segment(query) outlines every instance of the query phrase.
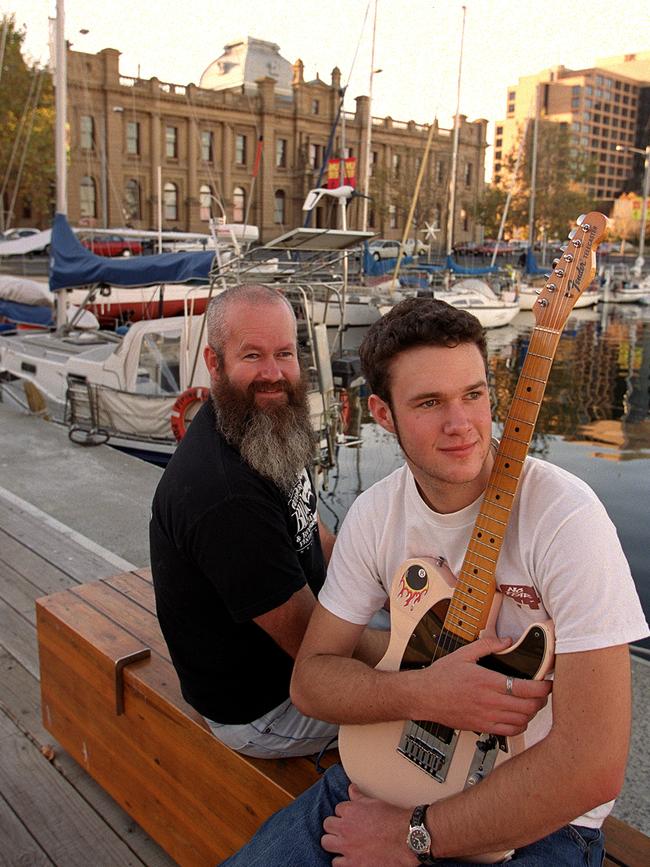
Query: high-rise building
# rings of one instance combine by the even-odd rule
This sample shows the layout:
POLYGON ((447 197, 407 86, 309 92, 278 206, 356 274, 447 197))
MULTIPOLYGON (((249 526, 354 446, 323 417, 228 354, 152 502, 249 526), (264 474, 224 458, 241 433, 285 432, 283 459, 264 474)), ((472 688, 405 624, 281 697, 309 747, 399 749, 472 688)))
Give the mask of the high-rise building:
POLYGON ((519 84, 508 88, 505 118, 496 122, 493 161, 493 177, 499 179, 506 157, 516 149, 527 120, 535 118, 536 108, 541 119, 565 125, 571 134, 572 147, 595 162, 596 172, 586 191, 607 211, 620 193, 639 182, 639 165, 634 153, 625 149, 633 147, 645 147, 650 139, 649 119, 650 83, 650 51, 607 58, 599 58, 593 68, 576 70, 558 66, 519 79, 519 84))
MULTIPOLYGON (((162 201, 162 227, 205 233, 212 205, 230 221, 256 224, 264 241, 303 223, 302 206, 309 190, 327 183, 326 153, 332 135, 331 157, 355 158, 356 187, 365 189, 367 152, 371 177, 390 180, 390 191, 380 189, 369 206, 369 228, 388 238, 401 238, 410 198, 429 132, 430 125, 371 117, 368 96, 356 97, 356 112, 343 111, 333 132, 341 101, 341 74, 335 67, 328 83, 320 79, 305 81, 303 62, 288 63, 273 43, 250 38, 231 42, 200 78, 199 85, 180 85, 125 76, 119 70, 119 51, 108 48, 94 54, 68 51, 69 156, 68 203, 71 222, 99 226, 157 227, 159 196, 162 201)), ((483 189, 487 121, 469 122, 461 115, 454 238, 459 241, 476 239, 475 205, 483 189)), ((440 226, 439 244, 444 245, 453 135, 436 123, 423 186, 428 204, 418 226, 426 219, 440 226)), ((336 225, 336 209, 322 199, 311 225, 336 225)), ((349 208, 349 226, 359 229, 362 199, 355 199, 349 208)))

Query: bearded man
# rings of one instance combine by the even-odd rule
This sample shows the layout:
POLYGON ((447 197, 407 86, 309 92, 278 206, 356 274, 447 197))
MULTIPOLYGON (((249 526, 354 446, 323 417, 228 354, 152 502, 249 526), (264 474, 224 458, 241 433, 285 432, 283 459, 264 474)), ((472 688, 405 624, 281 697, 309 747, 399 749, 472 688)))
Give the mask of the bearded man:
POLYGON ((293 664, 324 576, 334 537, 317 521, 316 498, 309 471, 314 451, 314 439, 297 351, 296 320, 290 304, 274 289, 261 286, 241 286, 222 293, 211 302, 207 316, 208 344, 203 355, 211 377, 211 397, 196 415, 163 474, 154 497, 150 527, 151 561, 158 617, 185 699, 205 718, 217 738, 239 752, 258 757, 280 757, 316 753, 335 739, 337 727, 301 715, 289 700, 289 686, 293 664))

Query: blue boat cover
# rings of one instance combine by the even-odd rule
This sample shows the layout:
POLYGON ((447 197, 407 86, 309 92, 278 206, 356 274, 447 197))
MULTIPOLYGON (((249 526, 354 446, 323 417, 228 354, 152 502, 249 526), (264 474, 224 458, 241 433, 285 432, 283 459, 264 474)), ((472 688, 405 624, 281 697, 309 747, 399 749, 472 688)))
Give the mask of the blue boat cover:
POLYGON ((0 319, 4 318, 12 323, 21 324, 43 326, 48 326, 53 325, 53 315, 52 308, 47 305, 32 305, 9 301, 0 299, 0 319))
POLYGON ((532 249, 529 246, 526 251, 525 273, 530 274, 547 274, 549 269, 547 268, 540 268, 537 263, 536 258, 532 249))
MULTIPOLYGON (((368 276, 382 276, 394 270, 397 258, 391 258, 375 260, 370 252, 368 242, 364 241, 363 264, 363 273, 368 276)), ((413 257, 403 256, 400 267, 408 265, 413 262, 413 257)))
POLYGON ((207 280, 215 256, 210 252, 169 253, 115 259, 96 255, 86 248, 73 233, 64 214, 57 213, 53 222, 50 252, 50 276, 49 283, 51 291, 102 283, 120 287, 136 287, 167 283, 182 283, 194 280, 207 280))
POLYGON ((446 267, 455 273, 470 276, 489 274, 499 272, 500 268, 496 266, 487 266, 480 268, 473 268, 462 266, 455 262, 452 256, 448 254, 446 261, 446 267))

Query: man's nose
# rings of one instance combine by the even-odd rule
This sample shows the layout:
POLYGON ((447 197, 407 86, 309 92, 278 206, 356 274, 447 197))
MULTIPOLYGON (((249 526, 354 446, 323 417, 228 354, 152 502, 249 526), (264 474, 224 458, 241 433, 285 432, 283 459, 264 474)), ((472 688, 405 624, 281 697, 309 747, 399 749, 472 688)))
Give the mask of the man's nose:
POLYGON ((271 357, 265 359, 260 370, 260 378, 266 381, 277 381, 283 378, 283 374, 280 366, 275 358, 271 356, 271 357))
POLYGON ((459 403, 452 403, 448 406, 445 421, 445 426, 446 432, 452 432, 459 430, 467 429, 470 424, 468 414, 465 406, 459 403))

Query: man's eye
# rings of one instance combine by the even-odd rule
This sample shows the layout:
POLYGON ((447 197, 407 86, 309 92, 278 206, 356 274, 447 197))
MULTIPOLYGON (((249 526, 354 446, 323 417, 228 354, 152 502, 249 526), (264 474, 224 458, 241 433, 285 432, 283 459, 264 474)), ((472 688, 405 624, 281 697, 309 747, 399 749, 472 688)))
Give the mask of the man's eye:
POLYGON ((422 402, 419 406, 425 408, 432 408, 436 406, 438 402, 436 399, 429 399, 427 400, 422 402))

